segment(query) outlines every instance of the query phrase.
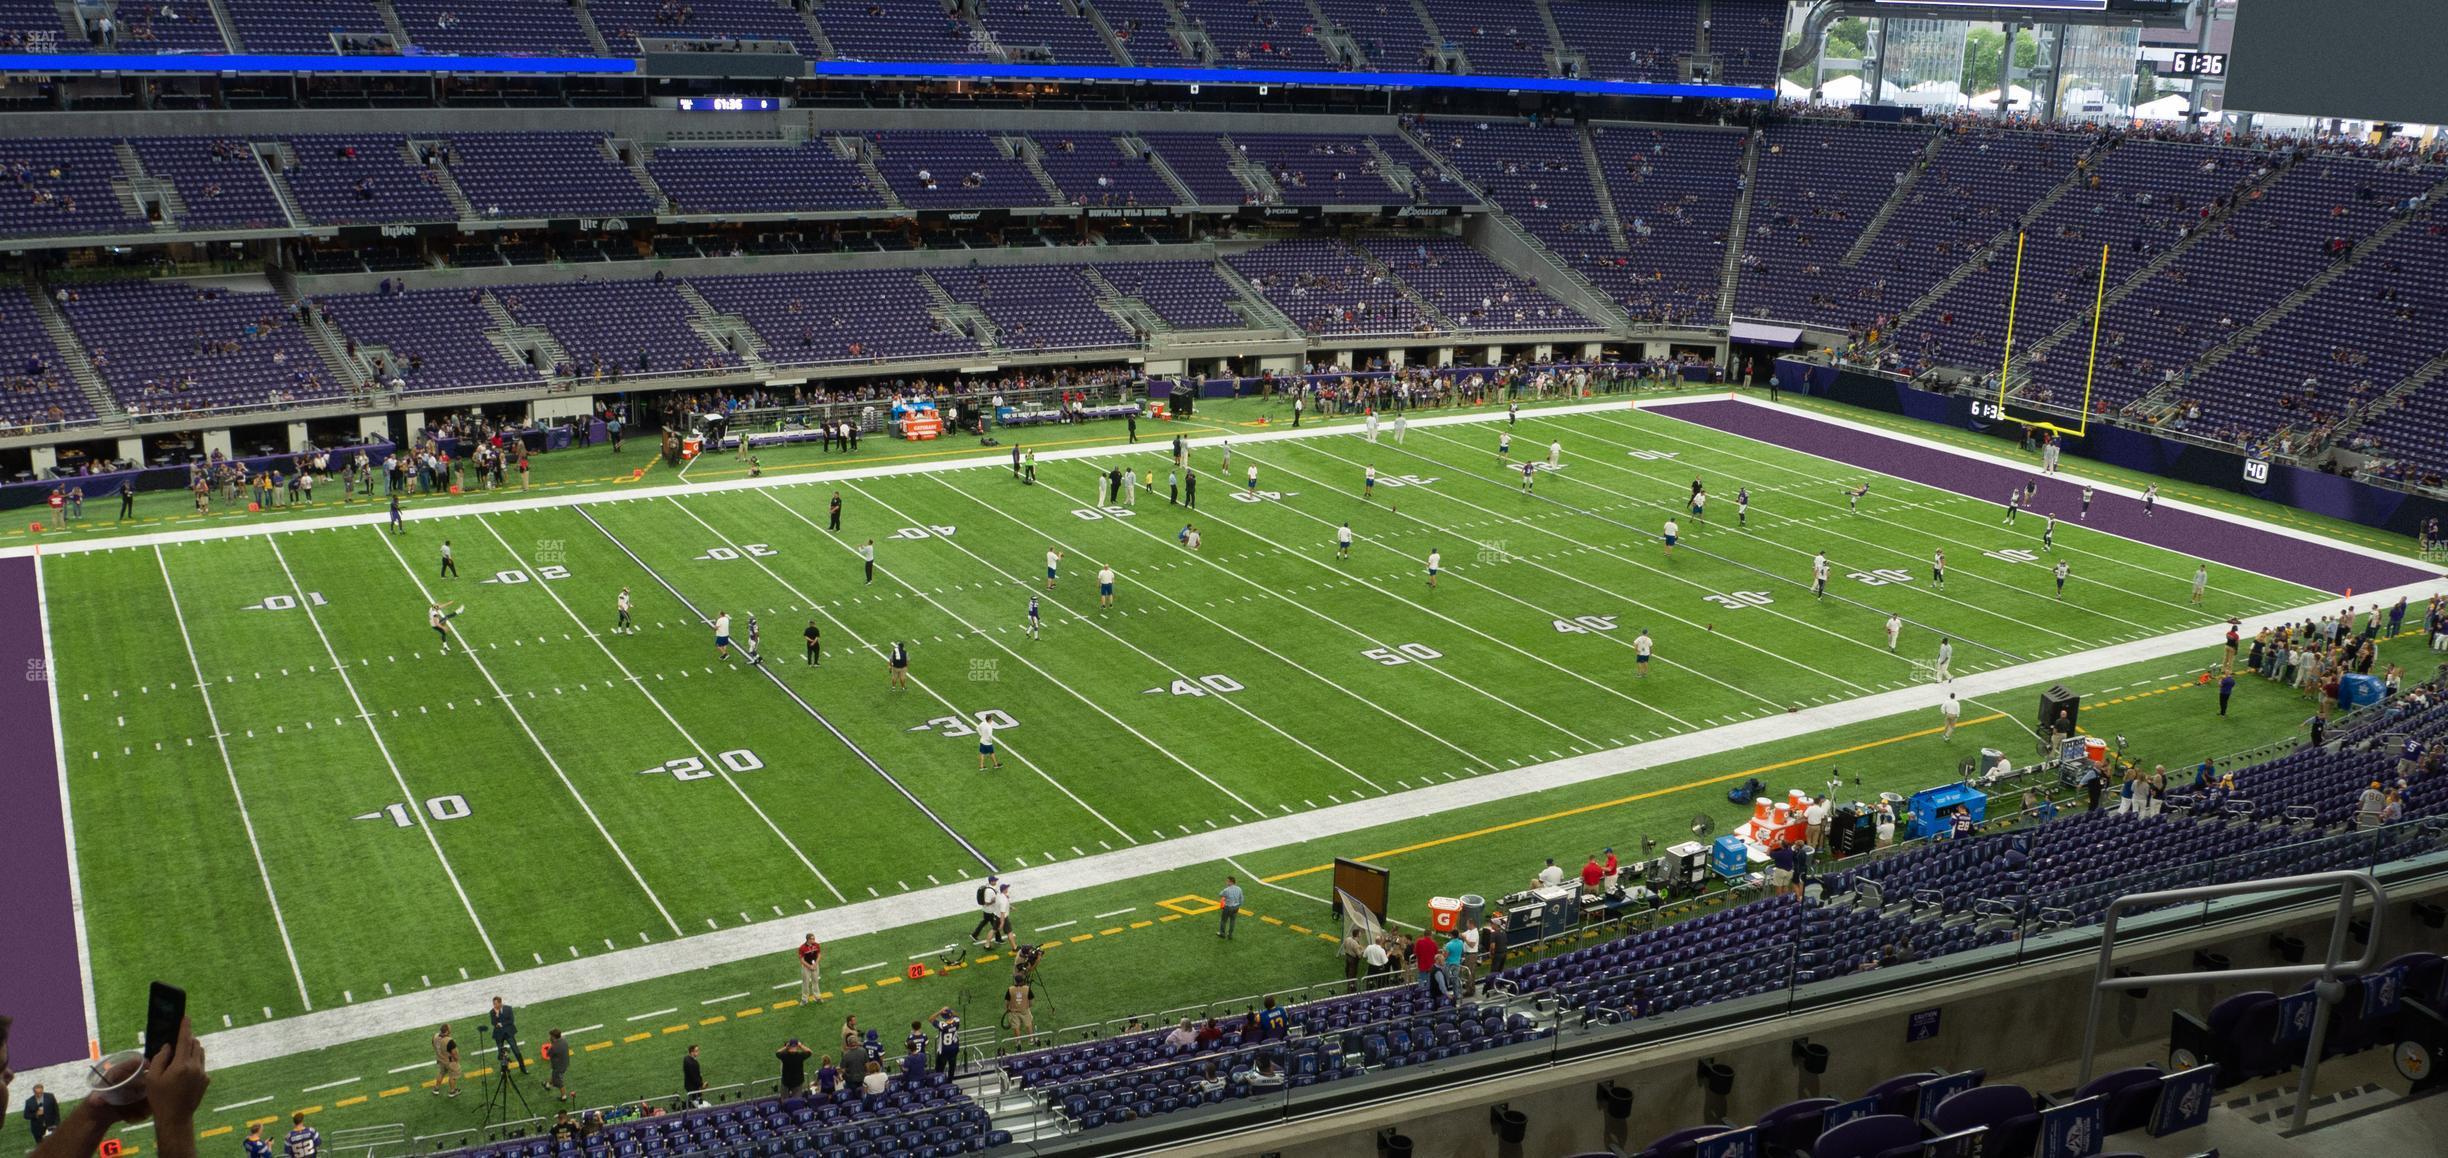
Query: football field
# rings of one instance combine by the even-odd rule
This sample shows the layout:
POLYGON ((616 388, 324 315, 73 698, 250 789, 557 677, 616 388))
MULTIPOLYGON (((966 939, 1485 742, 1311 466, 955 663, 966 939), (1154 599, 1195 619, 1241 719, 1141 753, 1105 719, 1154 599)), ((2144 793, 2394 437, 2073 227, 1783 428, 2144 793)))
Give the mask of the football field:
POLYGON ((1030 486, 999 459, 845 471, 838 477, 541 500, 384 526, 377 517, 210 536, 164 535, 43 556, 53 681, 79 860, 91 997, 104 1039, 132 1037, 147 977, 185 978, 200 1030, 253 1024, 1071 862, 1499 774, 1902 691, 1932 700, 1942 638, 1958 680, 2192 629, 2206 654, 2224 620, 2315 604, 2337 594, 2216 556, 2196 602, 2197 555, 2098 529, 2112 507, 2127 524, 2136 500, 2103 492, 2090 521, 2055 496, 2009 521, 1997 497, 1973 497, 1620 405, 1414 421, 1406 429, 1249 432, 1192 446, 1197 508, 1168 502, 1168 442, 1045 455, 1030 486), (1153 478, 1122 501, 1099 502, 1099 475, 1117 467, 1153 478), (906 686, 895 686, 884 658, 898 645, 909 656, 906 686), (1707 486, 1705 519, 1689 510, 1694 479, 1707 486), (811 624, 822 634, 820 666, 801 643, 811 624), (727 657, 708 624, 731 619, 727 657), (451 644, 427 624, 442 603, 451 644), (625 591, 635 630, 615 630, 625 591))

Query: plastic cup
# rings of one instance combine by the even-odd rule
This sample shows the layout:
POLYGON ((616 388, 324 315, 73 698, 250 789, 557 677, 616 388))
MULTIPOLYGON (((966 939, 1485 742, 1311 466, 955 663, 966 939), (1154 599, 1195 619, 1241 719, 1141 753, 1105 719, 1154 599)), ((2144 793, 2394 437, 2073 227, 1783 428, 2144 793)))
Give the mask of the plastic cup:
POLYGON ((89 1093, 101 1095, 108 1104, 125 1107, 141 1102, 146 1097, 145 1055, 141 1049, 128 1049, 109 1054, 90 1063, 88 1070, 89 1093))

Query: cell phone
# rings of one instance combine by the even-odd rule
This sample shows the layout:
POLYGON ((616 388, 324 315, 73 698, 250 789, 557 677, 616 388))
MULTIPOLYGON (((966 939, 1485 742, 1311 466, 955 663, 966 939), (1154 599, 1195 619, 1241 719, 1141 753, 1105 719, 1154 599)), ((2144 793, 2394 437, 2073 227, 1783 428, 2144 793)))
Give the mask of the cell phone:
POLYGON ((155 980, 150 987, 144 1043, 145 1056, 148 1062, 174 1046, 179 1037, 185 1016, 186 995, 182 989, 155 980))

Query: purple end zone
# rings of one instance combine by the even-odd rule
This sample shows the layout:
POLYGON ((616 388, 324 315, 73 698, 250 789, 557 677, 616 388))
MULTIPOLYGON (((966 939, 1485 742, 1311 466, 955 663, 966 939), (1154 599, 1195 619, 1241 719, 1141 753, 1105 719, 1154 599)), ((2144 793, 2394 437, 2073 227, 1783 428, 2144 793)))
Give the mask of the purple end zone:
MULTIPOLYGON (((1824 422, 1806 413, 1728 400, 1676 404, 1647 411, 1996 504, 2001 515, 2009 489, 2037 479, 2041 489, 2028 515, 2044 516, 2053 511, 2063 522, 2078 523, 2081 484, 2040 475, 2037 469, 1994 464, 1929 446, 1824 422)), ((2324 591, 2369 591, 2437 579, 2439 573, 2159 504, 2154 516, 2145 518, 2140 500, 2101 493, 2082 526, 2324 591)))
POLYGON ((7 978, 0 1011, 14 1019, 9 1041, 12 1066, 21 1069, 82 1059, 89 1055, 67 839, 61 802, 52 705, 41 632, 35 558, 0 558, 0 718, 10 723, 12 754, 0 767, 0 877, 10 898, 6 936, 0 936, 0 975, 7 978))

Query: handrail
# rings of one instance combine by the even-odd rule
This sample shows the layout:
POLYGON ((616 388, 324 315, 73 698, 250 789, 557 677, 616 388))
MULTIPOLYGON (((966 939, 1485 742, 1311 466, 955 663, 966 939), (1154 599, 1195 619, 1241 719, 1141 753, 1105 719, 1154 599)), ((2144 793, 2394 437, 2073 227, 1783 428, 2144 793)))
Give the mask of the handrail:
POLYGON ((2100 957, 2094 976, 2076 1085, 2090 1082, 2097 1044, 2097 1025, 2104 992, 2110 989, 2148 989, 2167 985, 2221 981, 2314 979, 2317 1004, 2299 1077, 2294 1110, 2294 1129, 2304 1129, 2330 1013, 2343 991, 2336 981, 2343 965, 2353 973, 2366 973, 2380 962, 2380 927, 2386 909, 2386 892, 2369 871, 2338 870, 2263 880, 2234 882, 2120 896, 2109 903, 2102 927, 2100 957), (2126 977, 2112 976, 2118 923, 2125 911, 2229 897, 2332 886, 2338 889, 2338 907, 2332 918, 2328 947, 2320 964, 2268 966, 2241 970, 2188 972, 2126 977), (2363 955, 2350 962, 2341 961, 2358 891, 2368 895, 2373 905, 2363 955))

